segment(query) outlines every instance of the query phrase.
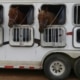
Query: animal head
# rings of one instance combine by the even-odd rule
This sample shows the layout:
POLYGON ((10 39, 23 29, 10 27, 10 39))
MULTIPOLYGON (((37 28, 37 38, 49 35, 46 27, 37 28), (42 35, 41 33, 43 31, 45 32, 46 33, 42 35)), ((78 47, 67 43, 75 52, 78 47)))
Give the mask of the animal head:
POLYGON ((43 33, 44 29, 45 28, 49 25, 56 24, 57 22, 56 16, 53 12, 49 12, 47 8, 44 10, 39 10, 38 18, 39 24, 39 32, 43 33))
POLYGON ((42 32, 43 32, 43 29, 46 28, 47 24, 48 26, 48 19, 47 10, 39 10, 38 18, 39 24, 39 31, 42 32))
POLYGON ((15 25, 18 18, 18 7, 11 7, 9 11, 9 15, 8 13, 9 19, 8 26, 11 27, 13 27, 14 23, 15 25))

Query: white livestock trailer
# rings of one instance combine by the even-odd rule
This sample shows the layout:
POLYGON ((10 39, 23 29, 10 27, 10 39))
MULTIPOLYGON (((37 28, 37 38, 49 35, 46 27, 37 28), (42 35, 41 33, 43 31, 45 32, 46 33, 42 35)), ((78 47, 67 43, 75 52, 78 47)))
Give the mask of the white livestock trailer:
MULTIPOLYGON (((48 78, 52 80, 62 80, 68 77, 70 73, 71 69, 73 69, 76 75, 80 78, 80 0, 0 0, 0 68, 7 68, 14 69, 12 68, 27 69, 43 69, 48 78), (9 19, 8 12, 9 14, 9 10, 12 5, 18 5, 29 6, 27 7, 33 6, 33 20, 31 24, 21 25, 20 24, 16 25, 15 24, 13 28, 9 28, 8 23, 9 19), (59 19, 57 24, 53 25, 48 25, 47 24, 48 28, 45 28, 43 33, 40 33, 39 30, 39 23, 38 19, 39 9, 45 9, 46 5, 49 8, 47 9, 54 11, 55 15, 56 13, 56 18, 58 18, 59 19), (39 42, 39 46, 38 44, 39 42)), ((30 18, 32 16, 29 16, 29 20, 30 18)))

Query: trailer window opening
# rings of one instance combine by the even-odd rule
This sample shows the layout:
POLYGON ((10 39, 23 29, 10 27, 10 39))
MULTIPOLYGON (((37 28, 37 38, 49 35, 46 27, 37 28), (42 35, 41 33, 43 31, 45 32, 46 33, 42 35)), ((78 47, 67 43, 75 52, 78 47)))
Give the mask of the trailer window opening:
POLYGON ((79 5, 75 5, 74 8, 74 23, 76 24, 80 24, 80 6, 79 5))
POLYGON ((65 24, 66 20, 66 6, 64 5, 55 5, 49 4, 46 4, 42 5, 41 9, 43 10, 47 10, 55 15, 55 23, 54 24, 58 25, 62 25, 65 24))
POLYGON ((78 29, 77 32, 76 37, 77 35, 77 42, 80 43, 80 29, 78 29))
POLYGON ((9 18, 12 18, 15 19, 12 17, 13 15, 16 14, 14 17, 17 15, 17 17, 16 18, 17 20, 15 20, 17 22, 13 24, 25 24, 25 25, 30 25, 33 24, 34 21, 34 6, 33 5, 12 5, 10 6, 10 10, 9 13, 10 13, 9 18), (13 8, 17 8, 16 11, 14 14, 12 13, 12 16, 11 15, 10 11, 13 11, 11 9, 13 9, 13 8), (11 16, 11 17, 10 17, 11 16))
POLYGON ((4 31, 2 26, 3 22, 3 17, 4 19, 3 14, 4 14, 3 11, 3 7, 4 6, 0 5, 0 46, 3 45, 3 40, 4 34, 3 33, 4 31))
POLYGON ((4 23, 3 22, 3 7, 4 6, 0 5, 0 24, 4 23))

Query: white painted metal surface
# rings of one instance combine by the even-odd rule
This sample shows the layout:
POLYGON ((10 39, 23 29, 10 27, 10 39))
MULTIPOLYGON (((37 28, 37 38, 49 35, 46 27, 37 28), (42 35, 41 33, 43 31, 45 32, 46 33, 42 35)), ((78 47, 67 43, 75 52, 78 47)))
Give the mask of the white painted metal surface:
MULTIPOLYGON (((66 46, 63 48, 45 48, 41 46, 38 46, 35 42, 34 45, 31 47, 13 47, 9 45, 11 44, 5 44, 7 45, 0 46, 0 66, 3 67, 8 65, 10 67, 14 66, 14 68, 19 68, 19 66, 21 66, 25 68, 31 68, 35 67, 35 69, 39 69, 42 68, 42 64, 44 59, 45 59, 45 57, 51 53, 60 52, 62 52, 72 57, 72 58, 76 58, 80 56, 80 49, 78 48, 74 48, 72 41, 73 41, 72 35, 66 35, 66 46)), ((33 5, 35 10, 34 11, 34 24, 30 25, 34 28, 34 38, 39 39, 40 39, 40 34, 38 28, 39 30, 38 15, 38 9, 40 9, 43 4, 50 4, 54 5, 63 4, 66 6, 66 23, 63 25, 61 26, 64 26, 66 30, 66 34, 67 34, 73 31, 73 29, 75 26, 73 22, 73 9, 75 4, 80 3, 80 0, 15 0, 17 1, 13 0, 0 0, 0 6, 1 4, 4 8, 3 7, 4 11, 4 24, 3 22, 2 26, 4 29, 4 40, 3 40, 4 42, 9 41, 9 39, 10 35, 9 37, 10 30, 8 26, 8 22, 9 18, 8 15, 9 9, 12 4, 24 4, 28 5, 31 4, 33 5)), ((6 68, 8 68, 7 66, 6 68)))
POLYGON ((24 0, 23 1, 21 0, 0 0, 0 2, 6 2, 4 3, 9 2, 15 2, 13 3, 19 2, 17 3, 22 2, 51 2, 64 3, 68 3, 66 2, 73 3, 79 3, 80 1, 80 0, 26 0, 28 1, 24 0))

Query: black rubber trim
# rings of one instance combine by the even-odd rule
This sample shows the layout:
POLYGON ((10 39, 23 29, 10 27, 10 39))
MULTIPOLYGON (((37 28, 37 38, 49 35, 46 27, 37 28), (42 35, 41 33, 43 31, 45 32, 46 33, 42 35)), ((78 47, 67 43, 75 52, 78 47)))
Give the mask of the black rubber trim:
POLYGON ((7 42, 3 42, 3 45, 5 45, 9 44, 9 41, 5 41, 7 42))

